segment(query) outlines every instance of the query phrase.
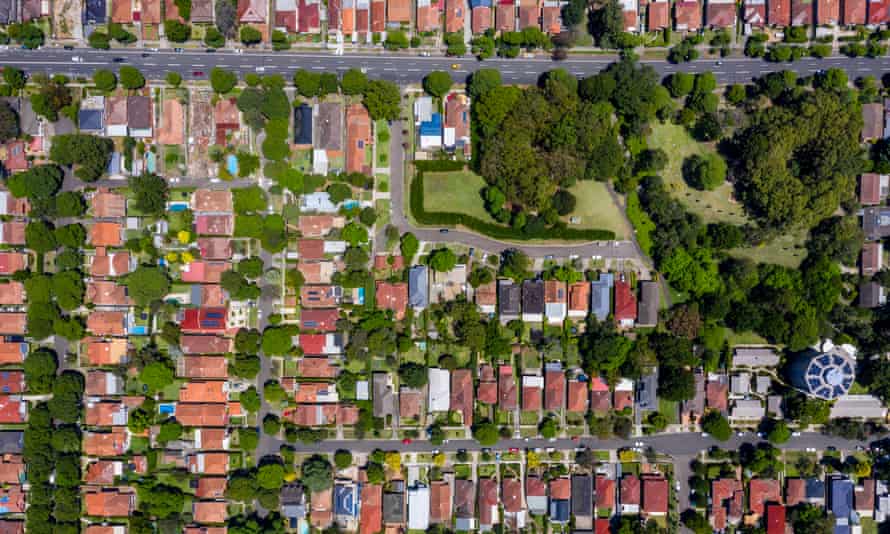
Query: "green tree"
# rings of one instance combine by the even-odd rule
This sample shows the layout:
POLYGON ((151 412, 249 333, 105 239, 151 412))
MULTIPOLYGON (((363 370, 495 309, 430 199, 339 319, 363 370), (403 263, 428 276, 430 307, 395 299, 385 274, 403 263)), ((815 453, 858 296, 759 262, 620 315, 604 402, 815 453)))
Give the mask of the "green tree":
POLYGON ((115 89, 117 85, 117 79, 114 73, 105 69, 98 69, 93 76, 93 80, 98 90, 102 91, 109 92, 115 89))
POLYGON ((409 263, 419 249, 419 242, 415 235, 411 232, 407 232, 400 237, 400 251, 406 262, 409 263))
POLYGON ((170 42, 181 43, 188 41, 191 36, 191 26, 183 23, 175 19, 169 19, 164 22, 165 35, 170 42))
POLYGON ((181 437, 183 430, 183 426, 177 421, 172 419, 161 423, 159 432, 157 436, 157 440, 162 443, 167 443, 178 439, 181 437))
POLYGON ((349 95, 356 95, 363 94, 367 86, 368 82, 367 76, 359 69, 355 68, 351 68, 343 74, 341 82, 341 87, 344 94, 349 95))
POLYGON ((420 388, 426 385, 428 381, 428 371, 426 366, 413 362, 405 362, 399 368, 399 375, 402 385, 412 388, 420 388))
POLYGON ((25 360, 23 365, 25 378, 29 394, 45 394, 50 392, 55 378, 58 367, 57 356, 53 350, 46 348, 40 348, 30 353, 25 360))
POLYGON ((433 270, 439 272, 448 272, 454 269, 457 262, 457 258, 453 251, 444 247, 432 251, 429 256, 428 261, 429 267, 433 270))
POLYGON ((338 470, 345 469, 353 465, 353 457, 350 451, 341 449, 335 452, 334 462, 338 470))
POLYGON ((331 464, 325 457, 317 454, 311 456, 302 463, 301 470, 302 475, 301 481, 308 490, 313 493, 324 491, 332 486, 332 477, 333 473, 331 464))
POLYGON ((491 68, 482 68, 472 73, 467 89, 467 91, 471 98, 476 99, 482 95, 502 85, 502 78, 499 70, 491 68))
POLYGON ((162 215, 166 209, 166 202, 168 194, 168 189, 167 182, 162 178, 153 174, 143 174, 139 176, 132 176, 129 180, 129 185, 135 197, 135 204, 139 210, 148 215, 162 215))
POLYGON ((267 402, 274 404, 279 404, 287 399, 287 393, 277 380, 269 380, 264 385, 264 396, 267 402))
POLYGON ((145 485, 138 487, 137 491, 139 503, 146 513, 159 519, 163 519, 181 512, 185 501, 185 497, 181 489, 177 487, 158 483, 151 486, 145 485))
POLYGON ((499 439, 499 434, 497 426, 490 422, 489 421, 476 423, 473 427, 473 436, 482 446, 489 447, 495 445, 499 439))
POLYGON ((721 414, 717 411, 712 411, 707 412, 702 418, 701 423, 703 430, 708 433, 716 439, 722 441, 728 440, 731 436, 732 432, 728 420, 721 414))
POLYGON ((771 420, 767 425, 769 428, 767 439, 774 444, 782 444, 787 442, 791 436, 791 431, 786 422, 779 420, 771 420))
MULTIPOLYGON (((225 35, 219 31, 219 29, 215 27, 210 27, 205 30, 204 41, 205 45, 212 48, 221 48, 225 46, 225 35)), ((220 0, 220 2, 225 2, 225 0, 220 0)), ((217 23, 219 23, 219 19, 217 19, 217 23)))
POLYGON ((20 69, 10 66, 3 67, 3 78, 6 84, 9 85, 12 90, 17 91, 24 89, 27 80, 24 72, 20 69))
POLYGON ((11 175, 7 180, 7 185, 11 193, 18 198, 27 198, 31 200, 45 200, 54 197, 61 186, 63 178, 63 170, 56 165, 37 165, 25 171, 11 175))
POLYGON ((254 413, 258 412, 261 405, 261 400, 255 386, 250 386, 248 389, 241 393, 240 400, 242 407, 250 413, 254 413))
POLYGON ((260 31, 250 26, 243 26, 240 30, 240 38, 241 42, 248 46, 258 43, 262 41, 262 35, 260 31))
POLYGON ((223 94, 231 92, 237 84, 237 75, 230 71, 217 67, 216 67, 211 70, 210 76, 211 86, 216 93, 223 94))
POLYGON ((171 366, 163 362, 152 362, 144 367, 140 373, 139 377, 140 381, 148 387, 149 394, 160 391, 174 382, 174 371, 171 366))
POLYGON ((257 447, 260 439, 259 434, 256 429, 244 427, 238 428, 238 442, 242 450, 249 451, 254 451, 257 447))
POLYGON ((262 337, 262 349, 265 354, 269 356, 274 355, 283 355, 288 353, 293 346, 292 333, 289 327, 269 327, 264 330, 262 337))
POLYGON ((684 178, 690 186, 700 190, 713 190, 724 182, 726 178, 727 166, 723 158, 716 154, 701 156, 696 154, 684 160, 683 167, 683 172, 684 178))
POLYGON ((45 253, 55 249, 57 245, 54 232, 52 226, 48 223, 44 221, 32 221, 26 226, 25 233, 26 247, 38 253, 45 253))
POLYGON ((144 87, 145 83, 145 78, 139 70, 131 66, 122 66, 119 71, 119 80, 121 85, 125 88, 131 90, 135 90, 144 87))
POLYGON ((398 86, 392 82, 381 80, 373 80, 368 82, 366 89, 365 89, 363 102, 373 120, 377 120, 381 119, 392 120, 398 119, 400 112, 400 94, 398 86))
POLYGON ((426 92, 432 96, 437 98, 441 98, 445 96, 451 88, 453 81, 450 74, 444 71, 431 71, 423 80, 423 87, 426 92))
POLYGON ((623 13, 620 4, 615 0, 609 0, 600 5, 600 8, 592 11, 590 15, 590 26, 591 32, 599 45, 604 48, 616 48, 619 36, 624 32, 624 24, 623 13))
POLYGON ((83 298, 85 291, 85 285, 83 281, 83 275, 78 271, 71 270, 55 273, 52 278, 52 288, 58 304, 61 309, 68 311, 78 308, 83 302, 83 298))
POLYGON ((122 279, 124 283, 128 288, 129 296, 133 299, 137 306, 145 307, 153 302, 161 300, 170 291, 170 280, 167 275, 161 268, 142 265, 122 279))

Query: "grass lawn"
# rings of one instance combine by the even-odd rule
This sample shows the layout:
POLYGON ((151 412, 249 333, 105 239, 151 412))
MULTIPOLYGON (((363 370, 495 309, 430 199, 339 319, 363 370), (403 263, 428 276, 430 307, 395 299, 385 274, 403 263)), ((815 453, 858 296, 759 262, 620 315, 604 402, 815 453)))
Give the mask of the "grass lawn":
POLYGON ((539 420, 539 416, 538 412, 534 411, 523 411, 520 415, 520 420, 521 424, 526 425, 537 425, 539 420))
POLYGON ((659 412, 666 416, 669 424, 678 424, 678 402, 674 401, 670 401, 659 397, 659 412))
POLYGON ((876 523, 874 519, 864 517, 860 519, 862 530, 861 529, 862 534, 878 534, 878 528, 876 523))
POLYGON ((700 215, 706 223, 719 221, 740 224, 748 222, 742 206, 732 201, 732 186, 728 183, 723 184, 713 191, 700 191, 690 188, 682 178, 682 164, 686 158, 696 154, 704 154, 716 152, 712 145, 696 142, 683 126, 670 123, 662 124, 654 121, 649 139, 649 148, 661 148, 669 157, 668 166, 660 173, 671 193, 684 204, 690 212, 700 215))
POLYGON ((451 172, 424 172, 424 208, 429 211, 440 211, 444 210, 468 214, 489 223, 497 223, 484 208, 484 203, 479 191, 487 185, 483 178, 469 171, 455 171, 451 172))
POLYGON ((386 120, 379 120, 375 122, 377 138, 376 148, 377 154, 377 158, 376 167, 387 167, 389 164, 389 151, 390 147, 389 143, 390 135, 389 127, 386 120))
POLYGON ((741 258, 747 258, 759 263, 773 263, 793 268, 797 268, 806 256, 807 252, 804 246, 807 236, 805 231, 799 231, 795 233, 781 235, 768 242, 755 246, 729 250, 730 255, 741 258))
POLYGON ((480 464, 477 468, 477 478, 485 478, 493 476, 496 472, 496 466, 493 464, 480 464))
MULTIPOLYGON (((615 234, 617 239, 627 239, 629 231, 619 208, 613 201, 607 190, 605 183, 593 180, 584 180, 577 183, 568 190, 577 198, 576 210, 570 216, 580 218, 580 224, 571 224, 570 227, 575 228, 612 230, 615 234)), ((568 223, 569 217, 564 218, 568 223)))
POLYGON ((376 224, 380 227, 385 227, 389 224, 390 216, 391 201, 386 199, 382 199, 375 202, 375 210, 377 214, 377 219, 376 224))

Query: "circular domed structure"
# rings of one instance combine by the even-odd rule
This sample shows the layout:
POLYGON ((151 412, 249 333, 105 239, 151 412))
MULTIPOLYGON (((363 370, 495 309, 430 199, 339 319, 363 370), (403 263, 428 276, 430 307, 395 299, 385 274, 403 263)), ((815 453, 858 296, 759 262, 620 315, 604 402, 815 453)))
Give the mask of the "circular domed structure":
POLYGON ((813 351, 802 355, 792 364, 791 377, 795 386, 805 393, 824 400, 833 400, 846 394, 852 385, 855 378, 855 361, 848 353, 834 346, 832 349, 824 352, 817 352, 813 351))

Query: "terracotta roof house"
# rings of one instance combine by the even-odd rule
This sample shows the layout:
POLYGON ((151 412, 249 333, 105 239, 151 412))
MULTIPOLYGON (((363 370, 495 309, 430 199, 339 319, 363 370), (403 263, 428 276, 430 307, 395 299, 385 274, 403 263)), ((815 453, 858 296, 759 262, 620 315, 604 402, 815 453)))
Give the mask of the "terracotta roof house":
POLYGON ((386 281, 378 280, 376 284, 375 298, 377 308, 381 310, 391 310, 396 321, 401 321, 404 317, 407 309, 408 297, 408 284, 404 282, 391 283, 386 281))
POLYGON ((119 395, 123 393, 124 389, 124 385, 123 380, 112 372, 100 370, 91 370, 87 372, 85 386, 85 393, 89 396, 96 396, 119 395))
POLYGON ((712 507, 711 512, 711 523, 714 528, 718 530, 723 530, 728 523, 736 524, 741 518, 743 513, 744 491, 741 481, 735 479, 725 478, 721 478, 712 481, 711 486, 712 507))
MULTIPOLYGON (((873 517, 875 508, 876 484, 875 479, 867 478, 861 480, 861 485, 854 487, 854 508, 861 517, 873 517)), ((769 506, 776 506, 774 505, 768 505, 767 512, 767 516, 769 516, 769 506)))
POLYGON ((192 195, 190 204, 193 211, 197 213, 209 212, 224 213, 231 213, 233 210, 233 196, 231 191, 225 190, 198 189, 192 195))
POLYGON ((861 274, 864 276, 872 276, 881 270, 883 265, 883 244, 880 241, 876 242, 865 242, 862 247, 861 256, 861 274))
POLYGON ((313 492, 311 495, 311 503, 310 522, 313 527, 321 529, 330 526, 333 520, 333 486, 320 492, 313 492))
POLYGON ((410 0, 388 0, 387 3, 387 16, 386 14, 387 23, 391 25, 398 24, 409 24, 411 20, 410 12, 411 4, 410 0))
POLYGON ((655 516, 666 515, 668 510, 669 485, 667 479, 659 475, 644 475, 642 478, 642 513, 646 516, 655 516))
POLYGON ((888 22, 888 12, 890 12, 890 0, 871 0, 867 2, 868 10, 868 24, 879 25, 888 22))
POLYGON ((840 19, 840 0, 817 0, 816 13, 816 24, 821 25, 836 25, 840 19))
POLYGON ((121 224, 116 222, 95 222, 90 230, 90 243, 95 247, 117 247, 121 246, 123 242, 122 237, 122 233, 123 229, 121 224))
POLYGON ((594 413, 601 414, 605 414, 611 410, 611 391, 609 385, 600 377, 591 377, 590 384, 590 408, 594 413))
MULTIPOLYGON (((675 29, 679 31, 696 31, 701 28, 702 20, 701 4, 696 0, 677 1, 674 5, 675 29)), ((620 281, 616 281, 616 294, 619 282, 620 281)), ((616 309, 617 307, 617 297, 616 299, 616 309)))
POLYGON ((862 105, 863 122, 862 139, 864 142, 877 140, 883 137, 884 115, 884 109, 882 104, 878 103, 868 103, 862 105))
POLYGON ((709 379, 706 384, 706 404, 709 409, 717 410, 725 415, 728 411, 728 397, 729 385, 725 379, 709 379))
POLYGON ((842 23, 846 25, 851 25, 864 24, 866 19, 866 0, 841 0, 842 4, 842 23))
POLYGON ((472 426, 473 422, 473 379, 472 372, 468 369, 455 369, 451 375, 450 410, 461 413, 462 419, 463 426, 472 426))
POLYGON ((766 512, 766 534, 784 534, 786 530, 786 508, 780 504, 768 504, 766 512))
POLYGON ((9 488, 0 490, 0 500, 3 504, 4 510, 5 513, 14 514, 20 514, 25 512, 26 498, 26 494, 18 484, 9 488))
POLYGON ((890 190, 890 176, 873 173, 863 173, 859 179, 859 201, 861 205, 872 206, 882 204, 887 197, 890 190))
MULTIPOLYGON (((737 8, 734 1, 722 1, 708 0, 705 8, 706 18, 706 25, 711 28, 729 28, 734 26, 736 21, 736 12, 737 8)), ((828 0, 832 2, 837 0, 828 0)))
POLYGON ((791 25, 791 0, 769 0, 767 7, 767 23, 772 26, 785 27, 791 25))
POLYGON ((226 501, 195 501, 192 505, 192 515, 195 522, 200 523, 224 523, 228 515, 227 507, 228 505, 226 501))
POLYGON ((202 214, 195 217, 195 232, 199 235, 222 236, 232 236, 234 229, 234 216, 231 214, 210 215, 202 214))
POLYGON ((381 531, 383 527, 382 514, 383 489, 380 484, 363 484, 361 490, 361 503, 359 527, 359 534, 375 534, 381 531))
POLYGON ((785 501, 787 506, 792 507, 806 501, 806 480, 801 478, 786 478, 785 501))
POLYGON ((87 318, 86 326, 88 331, 97 336, 122 336, 126 335, 127 313, 123 311, 91 311, 87 318))
POLYGON ((567 500, 571 498, 571 482, 569 478, 565 477, 561 477, 551 480, 549 485, 550 491, 550 499, 555 500, 567 500))
POLYGON ((129 432, 126 428, 120 427, 112 428, 111 432, 84 432, 83 446, 84 454, 88 456, 116 456, 123 455, 129 447, 130 441, 129 432))
POLYGON ((3 168, 10 173, 27 170, 30 166, 26 152, 26 144, 20 140, 10 140, 0 147, 0 160, 3 164, 3 168))
POLYGON ((227 143, 227 137, 229 133, 240 129, 240 113, 238 109, 234 98, 223 98, 216 102, 213 111, 213 116, 215 128, 215 143, 224 147, 227 143))
POLYGON ((544 32, 553 35, 560 34, 563 30, 563 26, 561 14, 561 3, 553 0, 545 0, 542 11, 541 27, 544 32))
POLYGON ((543 377, 536 375, 526 375, 522 377, 522 411, 540 411, 543 405, 543 390, 544 382, 543 377))
POLYGON ((432 523, 450 523, 452 514, 451 509, 452 501, 450 484, 446 481, 433 481, 430 485, 429 521, 432 523))
POLYGON ((595 482, 595 488, 594 499, 596 508, 600 510, 604 509, 613 510, 615 507, 615 481, 601 474, 597 474, 595 482))
POLYGON ((223 477, 199 477, 198 480, 195 495, 198 499, 224 499, 227 486, 227 479, 223 477))
POLYGON ((114 401, 106 401, 98 402, 88 401, 85 405, 85 424, 92 426, 123 426, 127 424, 128 411, 126 405, 120 402, 114 401))
POLYGON ((227 475, 229 464, 229 454, 225 452, 202 452, 189 455, 187 462, 189 471, 193 473, 198 473, 212 475, 227 475))
POLYGON ((180 339, 180 349, 186 354, 222 354, 232 352, 234 347, 232 339, 210 335, 183 335, 180 339))
MULTIPOLYGON (((128 344, 127 339, 109 339, 87 338, 83 341, 86 346, 86 360, 89 365, 98 366, 112 366, 127 362, 128 344)), ((88 318, 88 329, 90 329, 89 320, 88 318)), ((103 312, 93 312, 91 315, 98 313, 103 312)), ((107 312, 116 314, 120 312, 107 312)))
POLYGON ((120 276, 131 272, 133 265, 128 251, 116 251, 109 253, 105 247, 96 247, 95 254, 91 256, 90 262, 90 272, 93 277, 120 276))
POLYGON ((577 282, 568 285, 568 310, 567 314, 569 318, 579 319, 587 316, 590 308, 590 298, 591 290, 589 282, 577 282))
POLYGON ((112 14, 111 18, 112 22, 124 24, 130 24, 133 20, 133 13, 132 0, 112 0, 112 14))
POLYGON ((386 26, 386 4, 385 0, 372 0, 370 4, 370 31, 376 33, 382 32, 386 26))
MULTIPOLYGON (((20 484, 24 482, 25 478, 25 465, 21 455, 15 454, 4 454, 0 459, 0 483, 7 484, 20 484)), ((4 532, 1 527, 0 532, 4 532)))
POLYGON ((176 420, 185 426, 192 427, 222 427, 227 425, 228 421, 228 413, 226 404, 200 403, 182 403, 177 405, 175 415, 176 420))
POLYGON ((502 480, 501 495, 505 513, 519 513, 524 507, 522 488, 522 481, 514 478, 506 478, 502 480))
POLYGON ((257 0, 238 0, 237 13, 238 21, 243 24, 265 24, 268 11, 268 3, 257 0))
POLYGON ((347 107, 346 114, 346 133, 347 137, 346 160, 346 172, 362 172, 369 175, 369 169, 365 162, 367 149, 372 142, 371 135, 370 117, 365 106, 358 104, 354 104, 347 107))
POLYGON ((121 218, 126 216, 126 198, 120 194, 106 190, 101 189, 90 198, 90 208, 94 217, 101 218, 121 218))
POLYGON ((127 307, 132 306, 133 302, 128 296, 128 288, 124 285, 119 285, 113 281, 96 280, 87 283, 85 297, 87 303, 91 303, 99 306, 120 306, 127 307))
POLYGON ((213 21, 213 4, 211 0, 191 0, 191 22, 196 23, 208 23, 213 21))
POLYGON ((479 521, 480 527, 484 527, 494 525, 498 518, 498 508, 499 504, 498 485, 496 480, 489 478, 483 478, 478 481, 479 487, 478 493, 479 521))
POLYGON ((115 476, 121 476, 123 473, 123 462, 119 461, 99 460, 88 464, 84 478, 88 484, 99 485, 110 485, 114 483, 115 476))
POLYGON ((340 317, 339 310, 335 309, 314 310, 308 309, 302 311, 300 318, 300 324, 301 330, 305 331, 336 332, 336 323, 340 317))
POLYGON ((638 23, 638 18, 637 3, 631 0, 629 1, 621 2, 623 19, 623 29, 627 32, 636 32, 639 30, 638 23))
POLYGON ((512 31, 516 30, 516 8, 514 2, 511 0, 498 0, 495 9, 495 27, 496 31, 512 31))
POLYGON ((638 513, 641 502, 641 481, 638 476, 631 474, 626 474, 621 478, 620 485, 620 493, 619 497, 622 513, 633 514, 638 513))
POLYGON ((29 350, 28 343, 11 341, 8 342, 0 341, 0 365, 7 364, 15 364, 23 362, 25 357, 29 350))
POLYGON ((228 430, 224 428, 197 428, 194 432, 194 445, 196 449, 213 450, 224 450, 229 448, 229 437, 228 430))
POLYGON ((10 280, 8 281, 2 280, 4 281, 0 281, 0 305, 21 305, 25 303, 24 287, 23 283, 10 280))
POLYGON ((28 266, 28 255, 25 253, 5 251, 0 253, 0 275, 11 275, 18 271, 23 270, 28 266))
POLYGON ((208 334, 223 333, 226 329, 227 308, 223 307, 202 307, 200 308, 190 308, 180 311, 179 318, 179 323, 183 332, 188 333, 208 334))
POLYGON ((794 26, 802 25, 806 26, 811 24, 813 19, 813 0, 791 0, 791 25, 794 26))
POLYGON ((480 403, 492 405, 498 402, 498 387, 494 375, 494 371, 490 365, 484 364, 479 369, 480 380, 477 390, 477 399, 480 403))
MULTIPOLYGON (((339 216, 323 215, 302 215, 299 220, 298 227, 303 237, 313 237, 318 238, 326 236, 332 230, 336 228, 343 228, 345 225, 345 219, 339 216)), ((356 172, 362 172, 361 170, 356 172)))
POLYGON ((544 409, 553 411, 561 409, 565 406, 566 394, 566 381, 564 372, 559 368, 554 370, 546 370, 544 378, 545 383, 544 402, 544 409))
POLYGON ((449 33, 454 32, 462 31, 464 27, 464 19, 466 12, 466 0, 445 0, 445 31, 449 33))
POLYGON ((471 29, 474 34, 479 34, 483 33, 492 27, 492 10, 490 5, 482 5, 480 1, 480 5, 473 6, 471 12, 471 29))
POLYGON ((769 502, 782 503, 782 495, 781 484, 778 480, 772 479, 752 479, 749 483, 749 508, 750 512, 758 516, 762 516, 765 510, 765 504, 769 502))
POLYGON ((339 369, 333 364, 331 360, 325 357, 303 357, 298 362, 298 373, 305 378, 333 378, 337 376, 339 369))
POLYGON ((186 378, 197 379, 228 379, 228 366, 226 358, 222 356, 185 356, 180 360, 181 364, 180 375, 186 378))
POLYGON ((656 31, 661 29, 670 27, 670 13, 671 3, 667 0, 658 0, 647 3, 647 27, 648 31, 656 31))
POLYGON ((476 492, 475 484, 472 480, 459 479, 454 480, 454 514, 456 518, 455 527, 459 530, 473 530, 476 516, 475 512, 476 492))
POLYGON ((26 245, 25 234, 26 223, 23 221, 9 221, 0 224, 0 243, 7 245, 20 245, 26 245))
POLYGON ((500 409, 509 411, 516 409, 518 405, 517 392, 517 385, 513 375, 513 369, 512 365, 501 365, 498 369, 498 402, 500 409))
POLYGON ((161 21, 161 0, 142 0, 141 5, 141 12, 139 12, 139 20, 144 24, 159 24, 161 21))
POLYGON ((86 515, 101 517, 128 517, 135 510, 136 494, 129 488, 105 488, 101 489, 85 489, 84 502, 86 515))
POLYGON ((297 30, 297 7, 296 0, 275 0, 273 5, 274 13, 274 28, 289 33, 295 33, 297 30))
POLYGON ((324 245, 325 241, 321 239, 300 239, 298 242, 298 254, 301 261, 324 260, 324 245))
POLYGON ((571 413, 586 413, 588 406, 588 383, 576 380, 570 380, 568 383, 568 394, 567 411, 571 413))
POLYGON ((444 2, 444 0, 418 0, 417 5, 416 24, 418 32, 429 32, 436 31, 440 26, 440 2, 444 2))
MULTIPOLYGON (((623 280, 615 280, 615 307, 614 316, 615 320, 620 326, 627 327, 632 327, 637 317, 637 306, 636 297, 629 283, 623 280)), ((678 2, 676 6, 682 4, 678 2)))
POLYGON ((479 308, 481 313, 487 314, 491 314, 495 313, 497 301, 497 283, 493 281, 487 284, 483 284, 476 288, 474 292, 474 299, 476 304, 479 308))

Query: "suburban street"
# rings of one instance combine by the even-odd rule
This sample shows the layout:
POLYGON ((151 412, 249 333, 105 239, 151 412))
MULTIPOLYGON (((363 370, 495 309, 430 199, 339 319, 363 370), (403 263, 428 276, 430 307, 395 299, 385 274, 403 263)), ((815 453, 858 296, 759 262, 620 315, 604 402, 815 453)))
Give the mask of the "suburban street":
MULTIPOLYGON (((429 72, 435 70, 451 71, 458 81, 480 68, 495 68, 501 71, 506 83, 534 83, 542 72, 561 66, 577 76, 587 76, 598 72, 616 60, 616 55, 605 54, 577 56, 558 62, 545 57, 507 59, 497 58, 480 61, 470 56, 455 58, 438 56, 422 57, 415 52, 389 53, 385 55, 363 54, 336 55, 332 52, 296 52, 246 51, 240 54, 227 50, 219 50, 213 53, 192 49, 177 53, 168 48, 155 52, 150 49, 119 49, 109 50, 83 49, 65 50, 60 47, 46 47, 39 50, 10 49, 0 52, 3 64, 17 67, 32 73, 41 72, 89 77, 98 68, 118 69, 122 65, 131 65, 140 69, 148 79, 161 79, 167 71, 177 71, 187 79, 206 79, 212 67, 223 67, 242 75, 248 72, 277 73, 289 77, 299 68, 320 72, 343 72, 351 68, 363 68, 369 76, 404 83, 419 82, 429 72), (116 64, 114 58, 122 58, 116 64)), ((744 83, 769 71, 792 70, 803 75, 834 67, 845 69, 852 79, 869 74, 878 76, 890 70, 890 55, 875 59, 836 57, 821 59, 808 57, 792 63, 770 63, 758 58, 733 57, 719 61, 702 59, 689 63, 674 65, 662 59, 641 61, 652 66, 662 75, 680 71, 694 72, 713 71, 721 83, 744 83)))

